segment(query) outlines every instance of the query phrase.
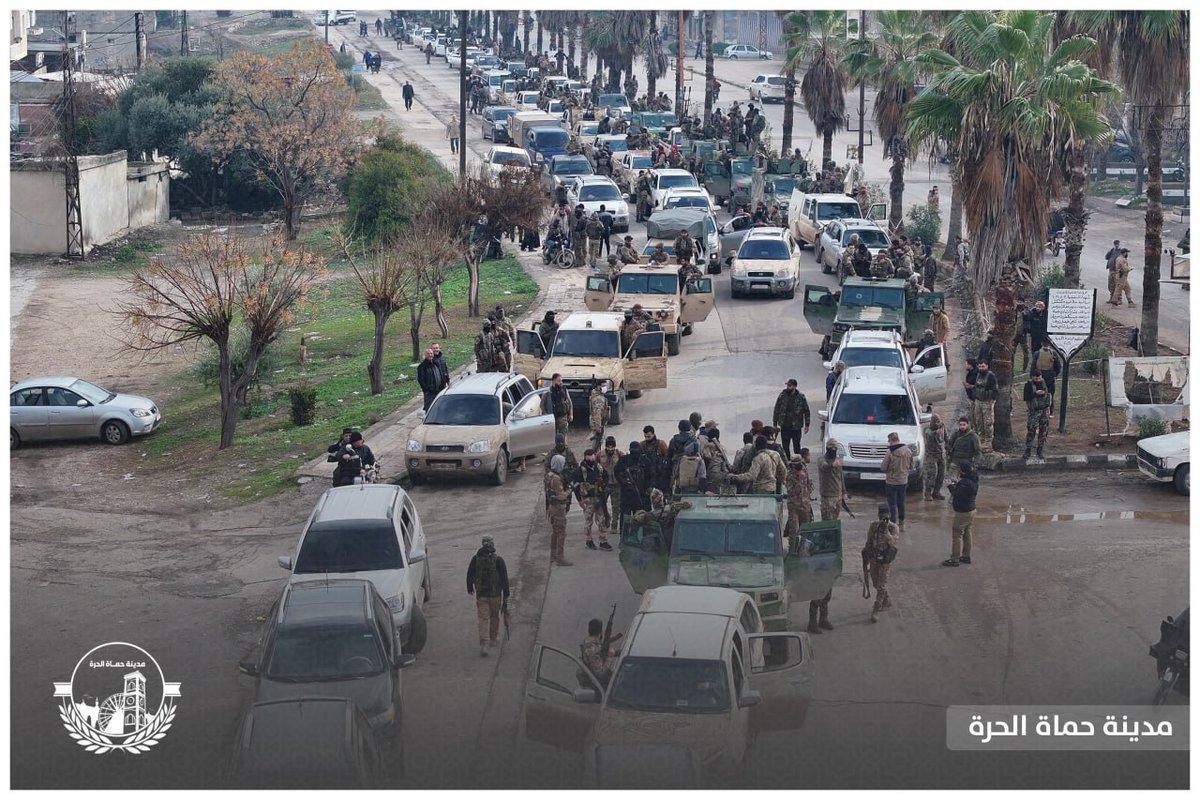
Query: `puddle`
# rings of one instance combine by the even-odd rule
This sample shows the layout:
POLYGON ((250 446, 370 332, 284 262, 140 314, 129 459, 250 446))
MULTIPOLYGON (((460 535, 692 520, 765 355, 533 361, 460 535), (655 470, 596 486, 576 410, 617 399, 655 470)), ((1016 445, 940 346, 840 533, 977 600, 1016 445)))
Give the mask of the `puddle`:
POLYGON ((1054 514, 1029 513, 1022 508, 1010 508, 1001 516, 994 515, 977 517, 977 521, 998 522, 1004 524, 1013 524, 1063 522, 1129 521, 1141 520, 1161 522, 1189 522, 1189 511, 1185 509, 1166 511, 1116 510, 1095 512, 1054 514))

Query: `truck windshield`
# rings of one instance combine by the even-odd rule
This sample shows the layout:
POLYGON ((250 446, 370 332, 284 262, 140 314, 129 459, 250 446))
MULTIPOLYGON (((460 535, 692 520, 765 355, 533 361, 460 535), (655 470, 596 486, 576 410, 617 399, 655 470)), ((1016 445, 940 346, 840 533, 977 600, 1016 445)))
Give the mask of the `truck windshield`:
POLYGON ((776 524, 772 521, 695 519, 681 519, 676 521, 673 547, 674 555, 703 554, 714 555, 776 555, 782 552, 776 524))
POLYGON ((833 423, 863 425, 904 426, 913 426, 917 424, 912 404, 907 395, 843 394, 838 401, 833 417, 833 423))
POLYGON ((557 333, 550 356, 580 356, 612 358, 620 358, 620 346, 618 334, 614 331, 580 330, 561 330, 557 333))
POLYGON ((731 170, 734 175, 750 175, 753 168, 753 159, 745 158, 740 159, 736 159, 731 162, 731 170))
POLYGON ((719 713, 728 710, 730 701, 726 667, 723 661, 671 658, 631 657, 624 658, 614 680, 608 703, 610 707, 653 712, 682 713, 719 713))
POLYGON ((582 187, 579 194, 579 202, 600 201, 618 201, 622 199, 620 192, 615 185, 609 184, 590 184, 582 187))
POLYGON ((600 108, 617 107, 629 107, 629 102, 625 95, 621 94, 600 94, 596 99, 596 106, 600 108))
POLYGON ((640 293, 674 295, 679 292, 680 283, 676 274, 624 274, 619 276, 617 292, 622 293, 640 293))
POLYGON ((423 420, 426 425, 495 425, 500 423, 500 408, 496 397, 491 395, 444 394, 435 400, 423 420))
MULTIPOLYGON (((544 148, 548 147, 555 148, 565 147, 569 139, 567 132, 560 129, 547 129, 539 129, 535 130, 537 146, 540 148, 544 148)), ((590 171, 590 166, 584 159, 581 165, 590 171)), ((561 173, 566 172, 561 165, 555 172, 561 173)), ((568 162, 573 164, 575 168, 578 167, 578 162, 568 162)))
POLYGON ((652 160, 650 156, 646 155, 636 155, 629 158, 629 168, 637 170, 646 169, 652 165, 652 160))
POLYGON ((643 113, 640 118, 641 125, 648 128, 657 128, 670 127, 676 125, 677 121, 674 113, 643 113))
POLYGON ((844 287, 841 300, 842 305, 857 306, 880 306, 888 308, 904 309, 904 293, 902 288, 894 287, 852 286, 854 287, 844 287))
POLYGON ((796 185, 795 180, 790 178, 776 178, 767 184, 766 191, 773 194, 786 194, 790 195, 796 185))
POLYGON ((856 202, 848 201, 844 202, 826 202, 818 203, 818 219, 822 221, 845 218, 853 218, 859 216, 861 210, 856 202))

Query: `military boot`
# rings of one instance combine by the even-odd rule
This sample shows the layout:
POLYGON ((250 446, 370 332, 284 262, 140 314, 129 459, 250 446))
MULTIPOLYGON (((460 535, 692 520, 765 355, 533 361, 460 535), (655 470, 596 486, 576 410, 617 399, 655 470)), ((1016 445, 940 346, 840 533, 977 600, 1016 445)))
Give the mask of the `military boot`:
POLYGON ((819 629, 832 630, 835 628, 829 620, 828 606, 823 606, 819 608, 819 629))
POLYGON ((822 631, 818 624, 818 609, 810 606, 809 613, 809 621, 807 631, 812 634, 821 634, 822 631))
POLYGON ((1026 446, 1026 447, 1022 456, 1022 460, 1027 460, 1031 457, 1031 453, 1032 449, 1030 446, 1026 446))
POLYGON ((1040 460, 1044 460, 1043 447, 1039 446, 1036 451, 1037 457, 1040 460))

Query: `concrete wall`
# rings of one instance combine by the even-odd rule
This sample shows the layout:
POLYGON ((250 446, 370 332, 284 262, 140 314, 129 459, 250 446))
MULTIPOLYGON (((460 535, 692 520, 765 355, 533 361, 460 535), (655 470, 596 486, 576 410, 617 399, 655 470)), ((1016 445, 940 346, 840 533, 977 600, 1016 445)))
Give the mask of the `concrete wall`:
MULTIPOLYGON (((83 227, 84 252, 154 222, 164 222, 168 219, 169 175, 165 164, 128 168, 124 150, 102 156, 80 157, 80 204, 83 227)), ((39 254, 62 253, 66 252, 66 203, 63 171, 60 163, 38 159, 10 161, 10 216, 11 228, 10 251, 17 254, 39 254)))

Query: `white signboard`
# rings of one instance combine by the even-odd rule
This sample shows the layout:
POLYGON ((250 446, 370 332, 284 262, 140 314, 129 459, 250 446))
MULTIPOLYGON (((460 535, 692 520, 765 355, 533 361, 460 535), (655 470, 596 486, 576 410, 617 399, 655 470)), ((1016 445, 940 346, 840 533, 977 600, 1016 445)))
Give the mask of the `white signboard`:
POLYGON ((1064 358, 1068 359, 1081 349, 1090 337, 1086 334, 1076 334, 1048 333, 1047 336, 1051 342, 1062 354, 1064 358))
POLYGON ((1048 333, 1065 333, 1091 335, 1094 329, 1093 325, 1095 302, 1095 289, 1062 289, 1050 288, 1049 293, 1049 301, 1047 305, 1047 324, 1046 329, 1048 333))

